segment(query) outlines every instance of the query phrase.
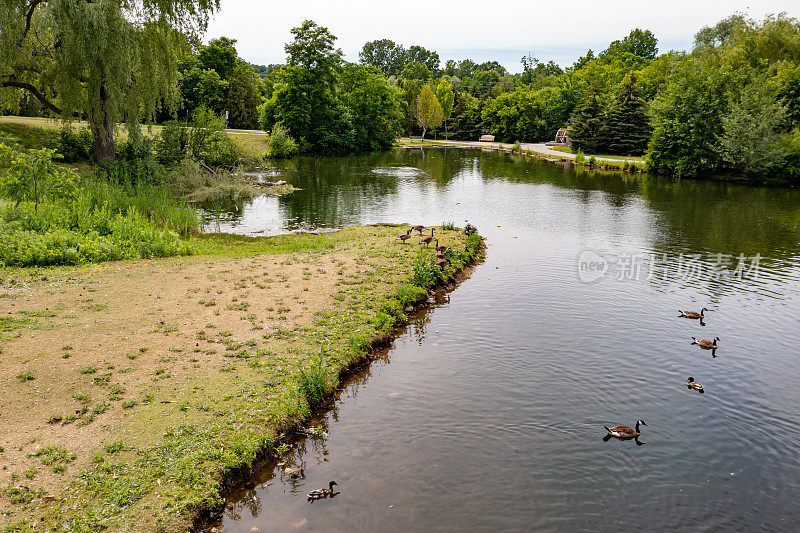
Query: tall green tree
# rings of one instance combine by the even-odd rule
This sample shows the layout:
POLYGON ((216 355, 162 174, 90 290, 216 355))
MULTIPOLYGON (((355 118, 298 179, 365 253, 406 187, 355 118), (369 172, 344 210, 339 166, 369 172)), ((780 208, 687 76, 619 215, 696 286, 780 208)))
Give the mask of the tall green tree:
POLYGON ((258 106, 262 103, 256 84, 256 72, 252 67, 241 62, 233 72, 228 83, 227 101, 226 108, 228 112, 228 126, 232 128, 245 129, 255 129, 258 125, 258 106))
POLYGON ((406 63, 419 62, 425 65, 430 71, 434 73, 438 72, 440 65, 440 58, 438 53, 417 45, 413 45, 406 51, 406 63))
POLYGON ((788 155, 780 142, 785 131, 787 110, 763 80, 758 80, 744 88, 739 99, 731 104, 729 111, 722 118, 723 132, 719 140, 722 156, 725 162, 738 172, 760 176, 776 175, 788 155))
POLYGON ((603 131, 604 143, 609 153, 623 155, 639 155, 645 153, 652 131, 646 109, 646 104, 640 95, 635 74, 631 74, 626 79, 608 110, 603 131))
POLYGON ((88 119, 93 137, 94 160, 115 159, 114 131, 117 124, 125 122, 133 138, 140 136, 139 122, 153 118, 160 106, 176 107, 176 57, 187 41, 179 31, 195 36, 204 28, 210 13, 218 7, 217 0, 0 0, 0 88, 26 91, 35 97, 53 114, 67 118, 79 117, 88 119))
POLYGON ((362 64, 374 66, 383 72, 387 76, 398 76, 408 62, 407 53, 404 47, 389 39, 381 39, 372 41, 365 43, 359 55, 359 59, 362 64))
POLYGON ((712 172, 718 168, 722 161, 717 141, 723 130, 721 118, 728 111, 727 76, 723 71, 711 68, 697 57, 691 55, 681 60, 675 67, 664 88, 651 105, 652 122, 654 129, 648 152, 648 165, 656 173, 681 176, 695 176, 712 172))
POLYGON ((215 70, 223 80, 227 80, 232 76, 237 66, 238 56, 235 45, 237 41, 226 37, 222 37, 210 41, 208 45, 201 47, 198 58, 201 68, 215 70))
POLYGON ((208 69, 201 69, 196 67, 183 73, 179 77, 179 84, 183 99, 183 105, 190 114, 199 107, 203 106, 220 114, 225 108, 229 86, 227 81, 222 79, 216 70, 208 69))
POLYGON ((418 124, 422 129, 422 138, 424 139, 427 130, 435 128, 442 124, 444 119, 443 114, 442 107, 430 86, 427 83, 422 89, 417 97, 413 113, 418 124))
POLYGON ((344 67, 340 82, 342 102, 351 113, 354 132, 352 149, 359 151, 368 151, 383 150, 391 146, 399 132, 401 119, 399 97, 399 91, 394 87, 390 86, 386 78, 374 67, 349 64, 344 67))
POLYGON ((569 135, 573 147, 586 153, 601 153, 605 148, 603 142, 604 138, 605 118, 604 108, 598 99, 597 91, 593 88, 585 102, 576 110, 571 119, 569 135))
POLYGON ((270 120, 282 124, 298 142, 302 151, 332 153, 344 151, 353 145, 352 115, 337 98, 336 83, 341 70, 342 52, 334 47, 335 37, 328 29, 308 20, 292 30, 295 39, 285 46, 288 64, 280 70, 270 103, 264 108, 269 114, 270 120))
POLYGON ((447 122, 450 118, 453 110, 455 96, 452 88, 450 84, 447 80, 443 79, 437 84, 435 91, 436 96, 442 108, 443 115, 443 119, 445 126, 445 135, 447 138, 447 122))

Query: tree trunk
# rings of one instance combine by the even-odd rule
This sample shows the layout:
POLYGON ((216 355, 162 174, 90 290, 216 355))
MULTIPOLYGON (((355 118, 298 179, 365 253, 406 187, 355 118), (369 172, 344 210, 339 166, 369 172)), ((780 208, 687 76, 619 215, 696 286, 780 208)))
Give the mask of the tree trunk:
POLYGON ((105 89, 105 85, 101 82, 99 89, 99 98, 98 107, 92 110, 90 117, 90 124, 93 137, 93 152, 94 162, 98 164, 108 161, 114 162, 115 158, 115 154, 114 127, 109 116, 108 103, 109 97, 105 89))
POLYGON ((421 141, 425 142, 424 141, 424 140, 426 132, 426 128, 424 127, 423 126, 421 141))

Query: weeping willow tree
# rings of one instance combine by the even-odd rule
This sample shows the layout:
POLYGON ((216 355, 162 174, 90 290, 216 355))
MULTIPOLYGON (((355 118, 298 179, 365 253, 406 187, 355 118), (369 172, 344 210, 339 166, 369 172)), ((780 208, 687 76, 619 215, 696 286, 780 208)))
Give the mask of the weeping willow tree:
POLYGON ((139 124, 152 120, 159 108, 174 110, 178 100, 176 59, 181 49, 204 30, 209 16, 219 5, 219 0, 0 0, 0 86, 7 101, 18 99, 27 91, 52 113, 67 120, 78 118, 88 120, 93 137, 93 153, 96 163, 115 158, 114 131, 123 122, 134 139, 141 135, 139 124))

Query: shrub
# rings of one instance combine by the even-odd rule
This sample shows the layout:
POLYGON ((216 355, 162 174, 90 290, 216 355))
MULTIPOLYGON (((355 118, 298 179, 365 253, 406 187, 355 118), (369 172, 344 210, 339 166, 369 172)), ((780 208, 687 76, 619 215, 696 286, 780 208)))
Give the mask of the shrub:
POLYGON ((184 160, 187 152, 189 137, 188 129, 176 121, 172 121, 165 124, 159 135, 155 150, 157 161, 163 165, 168 166, 172 166, 177 164, 184 160))
POLYGON ((421 249, 414 260, 411 280, 414 285, 427 289, 435 285, 437 281, 441 279, 443 275, 442 270, 435 266, 434 257, 421 249))
POLYGON ((18 203, 25 201, 33 201, 36 211, 40 202, 45 199, 69 198, 74 196, 76 190, 75 183, 77 176, 73 171, 59 169, 53 161, 54 157, 59 157, 54 150, 50 149, 31 150, 25 154, 16 151, 4 144, 0 144, 0 193, 18 203))
POLYGON ((77 133, 67 124, 61 130, 59 139, 57 145, 57 150, 61 155, 65 163, 73 163, 92 160, 93 150, 93 141, 91 133, 88 128, 81 128, 77 133))
POLYGON ((288 130, 280 123, 273 126, 269 139, 269 148, 268 157, 273 158, 284 158, 295 154, 300 150, 294 139, 290 136, 288 130))
POLYGON ((210 167, 231 167, 235 165, 239 157, 238 147, 225 131, 225 119, 202 106, 194 111, 192 115, 192 126, 188 138, 188 149, 192 157, 210 167))

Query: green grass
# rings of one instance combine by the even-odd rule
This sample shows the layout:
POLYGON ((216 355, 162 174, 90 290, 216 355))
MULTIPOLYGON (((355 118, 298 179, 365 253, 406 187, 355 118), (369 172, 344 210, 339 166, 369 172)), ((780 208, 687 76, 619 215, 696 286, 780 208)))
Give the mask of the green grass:
MULTIPOLYGON (((374 340, 383 339, 405 320, 404 308, 427 299, 429 287, 464 268, 480 251, 481 240, 477 234, 466 236, 458 230, 441 230, 453 250, 448 254, 453 266, 443 271, 433 267, 433 251, 395 245, 392 237, 402 228, 383 224, 320 235, 292 235, 257 239, 222 235, 192 237, 189 242, 208 255, 245 258, 257 256, 270 265, 267 253, 283 264, 307 262, 315 276, 338 276, 337 292, 344 297, 314 315, 312 323, 270 329, 239 340, 220 324, 205 329, 205 337, 238 343, 236 355, 201 380, 192 380, 192 385, 211 389, 203 396, 179 397, 165 405, 171 386, 157 389, 139 400, 126 399, 117 411, 104 402, 80 414, 80 424, 89 423, 106 410, 131 417, 132 427, 126 435, 147 435, 148 443, 135 445, 127 436, 114 436, 99 450, 85 452, 94 459, 79 472, 73 489, 63 501, 36 510, 37 523, 78 531, 114 530, 125 524, 139 523, 143 529, 183 530, 198 512, 221 505, 220 482, 235 472, 252 466, 261 453, 277 454, 288 449, 281 435, 310 414, 314 406, 337 386, 340 371, 365 358, 374 340), (316 261, 331 251, 338 257, 349 257, 357 270, 342 264, 329 268, 315 267, 316 261), (181 416, 165 425, 152 424, 166 408, 181 416)), ((255 271, 282 283, 291 281, 265 264, 249 271, 245 260, 241 271, 254 275, 255 271)), ((286 303, 279 299, 272 305, 283 310, 303 306, 287 299, 286 303)), ((159 377, 150 372, 148 379, 162 378, 169 370, 159 367, 159 377)), ((123 393, 109 382, 103 391, 123 393)), ((86 394, 75 397, 86 406, 91 400, 86 394)), ((123 375, 118 374, 114 380, 122 382, 123 375)), ((236 273, 233 280, 246 279, 236 273)), ((152 350, 159 358, 165 353, 152 350)))
MULTIPOLYGON (((594 156, 595 158, 606 159, 610 159, 622 161, 644 162, 644 156, 625 156, 613 154, 586 154, 586 157, 594 156)), ((577 154, 577 152, 570 147, 564 146, 562 147, 551 147, 552 150, 564 153, 577 154)))

